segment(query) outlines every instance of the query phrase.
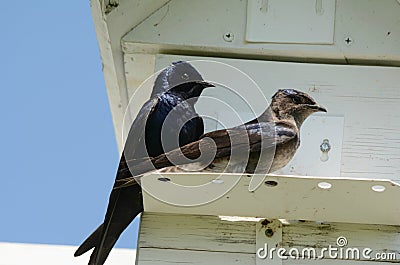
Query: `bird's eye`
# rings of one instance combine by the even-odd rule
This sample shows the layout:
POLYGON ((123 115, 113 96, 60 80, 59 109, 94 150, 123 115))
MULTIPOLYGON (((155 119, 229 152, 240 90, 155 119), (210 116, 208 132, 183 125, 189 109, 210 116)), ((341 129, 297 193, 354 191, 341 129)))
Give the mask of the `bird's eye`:
POLYGON ((303 102, 301 98, 297 97, 291 97, 292 101, 296 104, 302 104, 303 102))
POLYGON ((186 73, 185 72, 182 76, 182 79, 187 80, 189 79, 189 75, 186 73))

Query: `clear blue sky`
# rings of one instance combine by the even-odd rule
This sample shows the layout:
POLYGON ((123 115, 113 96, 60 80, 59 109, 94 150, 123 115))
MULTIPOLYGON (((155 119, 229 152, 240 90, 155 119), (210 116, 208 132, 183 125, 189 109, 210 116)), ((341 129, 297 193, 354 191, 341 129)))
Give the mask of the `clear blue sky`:
MULTIPOLYGON (((1 144, 0 163, 1 176, 0 193, 0 241, 76 245, 80 244, 103 219, 119 158, 114 132, 101 66, 101 61, 89 4, 89 0, 63 1, 40 1, 10 1, 2 5, 0 50, 1 56, 1 125, 0 140, 1 144)), ((136 247, 137 221, 123 236, 117 245, 117 247, 136 247)))

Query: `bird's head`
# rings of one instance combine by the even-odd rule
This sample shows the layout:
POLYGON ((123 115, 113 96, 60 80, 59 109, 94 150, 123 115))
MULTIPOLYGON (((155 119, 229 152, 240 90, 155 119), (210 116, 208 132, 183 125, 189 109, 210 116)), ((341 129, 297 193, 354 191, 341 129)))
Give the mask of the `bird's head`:
POLYGON ((167 67, 158 75, 156 79, 153 87, 152 96, 156 94, 162 93, 167 91, 179 85, 187 82, 196 81, 202 81, 204 80, 200 73, 189 63, 184 61, 176 61, 167 67))
POLYGON ((287 119, 294 118, 299 127, 307 117, 316 112, 327 112, 327 110, 316 102, 312 97, 305 93, 294 89, 279 89, 272 98, 271 107, 272 111, 278 119, 287 119))
POLYGON ((211 83, 206 81, 189 81, 191 82, 186 82, 171 88, 169 91, 172 93, 178 94, 184 99, 194 99, 194 102, 196 102, 198 97, 199 97, 205 88, 211 87, 215 87, 216 86, 211 83))

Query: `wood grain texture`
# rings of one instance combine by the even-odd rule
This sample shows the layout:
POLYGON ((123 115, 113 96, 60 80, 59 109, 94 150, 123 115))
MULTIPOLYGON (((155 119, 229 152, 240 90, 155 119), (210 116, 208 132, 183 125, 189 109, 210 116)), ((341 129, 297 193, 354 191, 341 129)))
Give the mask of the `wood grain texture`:
POLYGON ((232 264, 249 265, 255 265, 255 255, 239 253, 210 252, 187 250, 161 249, 149 249, 145 248, 141 250, 139 255, 138 253, 138 265, 174 265, 178 264, 203 265, 207 264, 210 265, 232 264))
MULTIPOLYGON (((283 242, 284 247, 293 247, 301 249, 307 247, 312 247, 318 250, 329 245, 336 247, 336 239, 341 236, 345 236, 348 242, 346 247, 363 249, 364 248, 371 248, 372 250, 371 256, 375 256, 376 253, 396 253, 397 257, 396 262, 400 262, 400 226, 372 225, 366 225, 342 223, 327 223, 305 222, 299 222, 292 225, 284 225, 283 242)), ((360 260, 364 260, 366 259, 361 257, 360 260)))
POLYGON ((246 253, 253 253, 255 245, 255 226, 253 222, 237 222, 221 221, 218 216, 188 215, 177 215, 163 214, 157 215, 145 212, 142 216, 140 231, 140 237, 139 242, 140 248, 165 248, 166 240, 172 240, 174 249, 188 249, 198 251, 207 251, 211 250, 217 252, 246 253))
MULTIPOLYGON (((255 235, 256 222, 248 221, 239 221, 235 222, 223 220, 216 216, 203 216, 144 213, 142 216, 138 249, 137 264, 224 264, 255 264, 256 256, 255 235)), ((318 252, 322 247, 336 246, 336 240, 338 236, 345 236, 348 241, 348 247, 363 249, 367 247, 373 250, 371 257, 378 253, 395 253, 398 257, 394 260, 386 260, 382 261, 332 259, 326 258, 321 260, 303 259, 296 260, 292 259, 283 260, 282 264, 372 264, 376 265, 396 263, 400 263, 400 226, 372 225, 366 225, 339 223, 324 223, 291 221, 283 226, 281 247, 286 249, 295 248, 301 249, 313 246, 318 252)))

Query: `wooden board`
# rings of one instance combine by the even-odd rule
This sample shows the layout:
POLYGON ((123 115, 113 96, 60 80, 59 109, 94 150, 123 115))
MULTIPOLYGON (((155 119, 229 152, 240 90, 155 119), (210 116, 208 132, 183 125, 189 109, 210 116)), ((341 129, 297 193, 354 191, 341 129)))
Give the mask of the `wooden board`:
POLYGON ((263 184, 253 191, 249 191, 250 177, 237 174, 206 174, 202 173, 188 174, 153 174, 144 176, 142 180, 144 207, 145 211, 165 213, 194 214, 261 217, 325 221, 355 223, 400 225, 400 206, 398 202, 400 195, 400 186, 390 181, 364 179, 308 177, 273 175, 266 176, 265 180, 275 183, 275 186, 263 184), (158 180, 161 178, 169 178, 168 182, 158 180), (218 182, 213 181, 218 178, 218 182))
MULTIPOLYGON (((216 216, 181 215, 144 213, 142 216, 138 249, 137 264, 201 264, 256 264, 256 222, 243 220, 234 222, 220 219, 216 216)), ((335 245, 337 237, 342 236, 347 238, 349 247, 363 248, 368 247, 372 249, 374 253, 393 253, 397 255, 395 260, 378 261, 331 259, 327 258, 319 260, 302 259, 296 260, 290 259, 282 260, 282 264, 341 264, 362 265, 369 264, 380 265, 400 262, 400 226, 392 226, 360 225, 340 223, 322 223, 293 221, 283 225, 281 247, 286 249, 297 248, 314 247, 318 250, 329 245, 335 245)))
MULTIPOLYGON (((400 29, 398 22, 400 4, 396 0, 391 1, 373 0, 368 1, 352 0, 339 0, 329 5, 323 0, 307 1, 311 10, 305 9, 307 3, 298 8, 296 4, 288 5, 285 9, 277 11, 281 1, 257 1, 255 10, 265 9, 261 16, 266 19, 273 11, 273 18, 277 23, 270 23, 264 21, 254 29, 252 24, 247 24, 250 13, 247 8, 248 1, 238 0, 206 0, 200 1, 172 0, 143 21, 124 36, 121 42, 125 53, 146 53, 150 54, 165 53, 208 56, 220 56, 234 58, 252 58, 285 61, 316 62, 331 62, 347 64, 400 65, 400 41, 399 37, 400 29), (293 41, 298 43, 285 44, 283 39, 270 40, 274 43, 262 43, 260 37, 264 34, 274 35, 269 30, 273 29, 286 32, 309 20, 311 15, 305 16, 305 12, 315 13, 315 8, 319 1, 322 5, 321 9, 326 9, 326 13, 321 12, 316 17, 325 17, 332 8, 332 4, 336 6, 334 28, 328 28, 324 31, 334 33, 333 45, 319 44, 306 45, 302 43, 306 34, 304 28, 298 38, 293 41), (246 35, 253 30, 257 32, 258 42, 247 42, 246 35), (299 11, 303 13, 295 15, 299 11), (268 6, 266 11, 264 5, 268 6)), ((317 34, 317 29, 313 27, 313 34, 307 39, 312 42, 317 34)), ((292 33, 290 37, 295 38, 296 33, 292 33)), ((309 31, 310 26, 304 26, 309 31)))

